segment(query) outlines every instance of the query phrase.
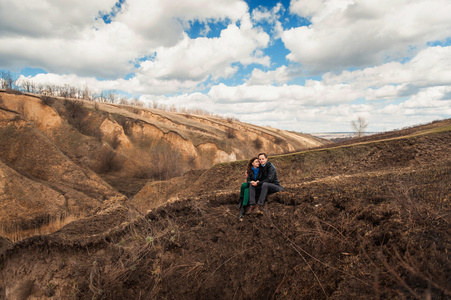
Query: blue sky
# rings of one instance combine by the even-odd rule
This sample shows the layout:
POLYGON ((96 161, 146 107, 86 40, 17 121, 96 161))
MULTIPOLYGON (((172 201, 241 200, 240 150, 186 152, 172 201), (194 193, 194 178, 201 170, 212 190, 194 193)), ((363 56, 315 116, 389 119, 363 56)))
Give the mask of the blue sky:
POLYGON ((451 19, 449 15, 451 4, 450 0, 308 0, 277 1, 235 0, 92 0, 81 5, 75 1, 1 0, 0 5, 0 69, 17 73, 21 80, 31 80, 36 83, 69 84, 82 87, 88 86, 92 91, 113 90, 147 102, 156 101, 163 104, 203 109, 216 114, 235 117, 244 122, 307 133, 320 132, 351 131, 350 122, 362 116, 369 124, 368 131, 390 130, 451 117, 451 19))

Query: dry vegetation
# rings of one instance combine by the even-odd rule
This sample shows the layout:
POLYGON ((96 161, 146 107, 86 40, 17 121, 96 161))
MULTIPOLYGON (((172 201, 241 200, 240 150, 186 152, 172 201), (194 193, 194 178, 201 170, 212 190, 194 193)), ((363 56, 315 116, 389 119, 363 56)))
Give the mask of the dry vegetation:
POLYGON ((166 197, 179 197, 178 201, 167 203, 147 213, 134 209, 132 200, 97 212, 85 218, 72 222, 53 234, 33 237, 11 244, 3 240, 0 245, 0 297, 87 299, 374 299, 451 299, 451 183, 451 120, 445 120, 426 131, 419 129, 406 136, 318 150, 269 158, 277 167, 285 190, 269 197, 263 217, 249 216, 239 223, 237 205, 238 189, 246 161, 219 164, 200 175, 196 172, 160 184, 166 197))

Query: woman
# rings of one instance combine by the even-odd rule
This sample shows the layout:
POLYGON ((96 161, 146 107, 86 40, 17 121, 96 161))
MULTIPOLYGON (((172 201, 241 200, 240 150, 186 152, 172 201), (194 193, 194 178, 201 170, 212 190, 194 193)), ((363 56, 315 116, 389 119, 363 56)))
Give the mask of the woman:
POLYGON ((246 182, 245 182, 241 185, 240 194, 240 201, 239 208, 241 208, 241 210, 238 218, 241 219, 244 214, 245 211, 248 204, 249 196, 249 186, 253 181, 258 182, 261 176, 260 167, 259 169, 260 165, 258 158, 259 157, 253 157, 249 162, 247 166, 246 173, 246 182))

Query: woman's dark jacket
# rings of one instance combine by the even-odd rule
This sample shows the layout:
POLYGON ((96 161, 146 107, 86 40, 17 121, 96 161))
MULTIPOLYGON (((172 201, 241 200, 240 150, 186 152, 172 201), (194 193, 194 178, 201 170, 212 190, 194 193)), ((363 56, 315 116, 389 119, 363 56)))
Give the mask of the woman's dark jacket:
POLYGON ((259 171, 257 174, 257 178, 255 180, 254 178, 254 174, 251 169, 251 174, 248 174, 247 178, 246 179, 246 180, 249 184, 252 181, 260 181, 262 176, 262 169, 260 166, 259 171))

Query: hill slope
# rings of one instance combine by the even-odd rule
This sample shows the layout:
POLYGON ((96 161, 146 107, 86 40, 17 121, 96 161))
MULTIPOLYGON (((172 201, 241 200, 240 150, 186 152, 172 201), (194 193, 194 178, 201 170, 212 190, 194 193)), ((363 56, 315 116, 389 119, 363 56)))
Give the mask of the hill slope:
POLYGON ((241 223, 237 219, 237 197, 245 161, 219 164, 201 174, 189 173, 182 178, 156 183, 149 187, 147 202, 154 202, 152 190, 159 188, 175 200, 171 204, 159 205, 145 216, 128 204, 117 204, 88 217, 71 223, 53 234, 33 237, 12 244, 2 240, 3 251, 0 256, 0 297, 46 297, 90 299, 134 298, 157 299, 370 299, 416 298, 447 299, 451 296, 451 257, 449 251, 451 244, 451 155, 449 151, 451 140, 450 120, 446 120, 433 130, 390 139, 274 157, 270 159, 277 167, 285 190, 269 197, 263 217, 248 216, 241 223))
POLYGON ((200 116, 72 99, 63 99, 37 95, 12 94, 0 90, 0 173, 0 188, 2 204, 0 208, 0 234, 9 236, 16 235, 18 231, 38 228, 54 220, 60 220, 70 216, 82 216, 101 206, 106 201, 121 201, 134 195, 149 181, 166 179, 178 176, 189 170, 209 168, 216 163, 243 159, 263 150, 274 154, 320 146, 328 142, 306 135, 247 124, 242 122, 206 116, 200 116))

